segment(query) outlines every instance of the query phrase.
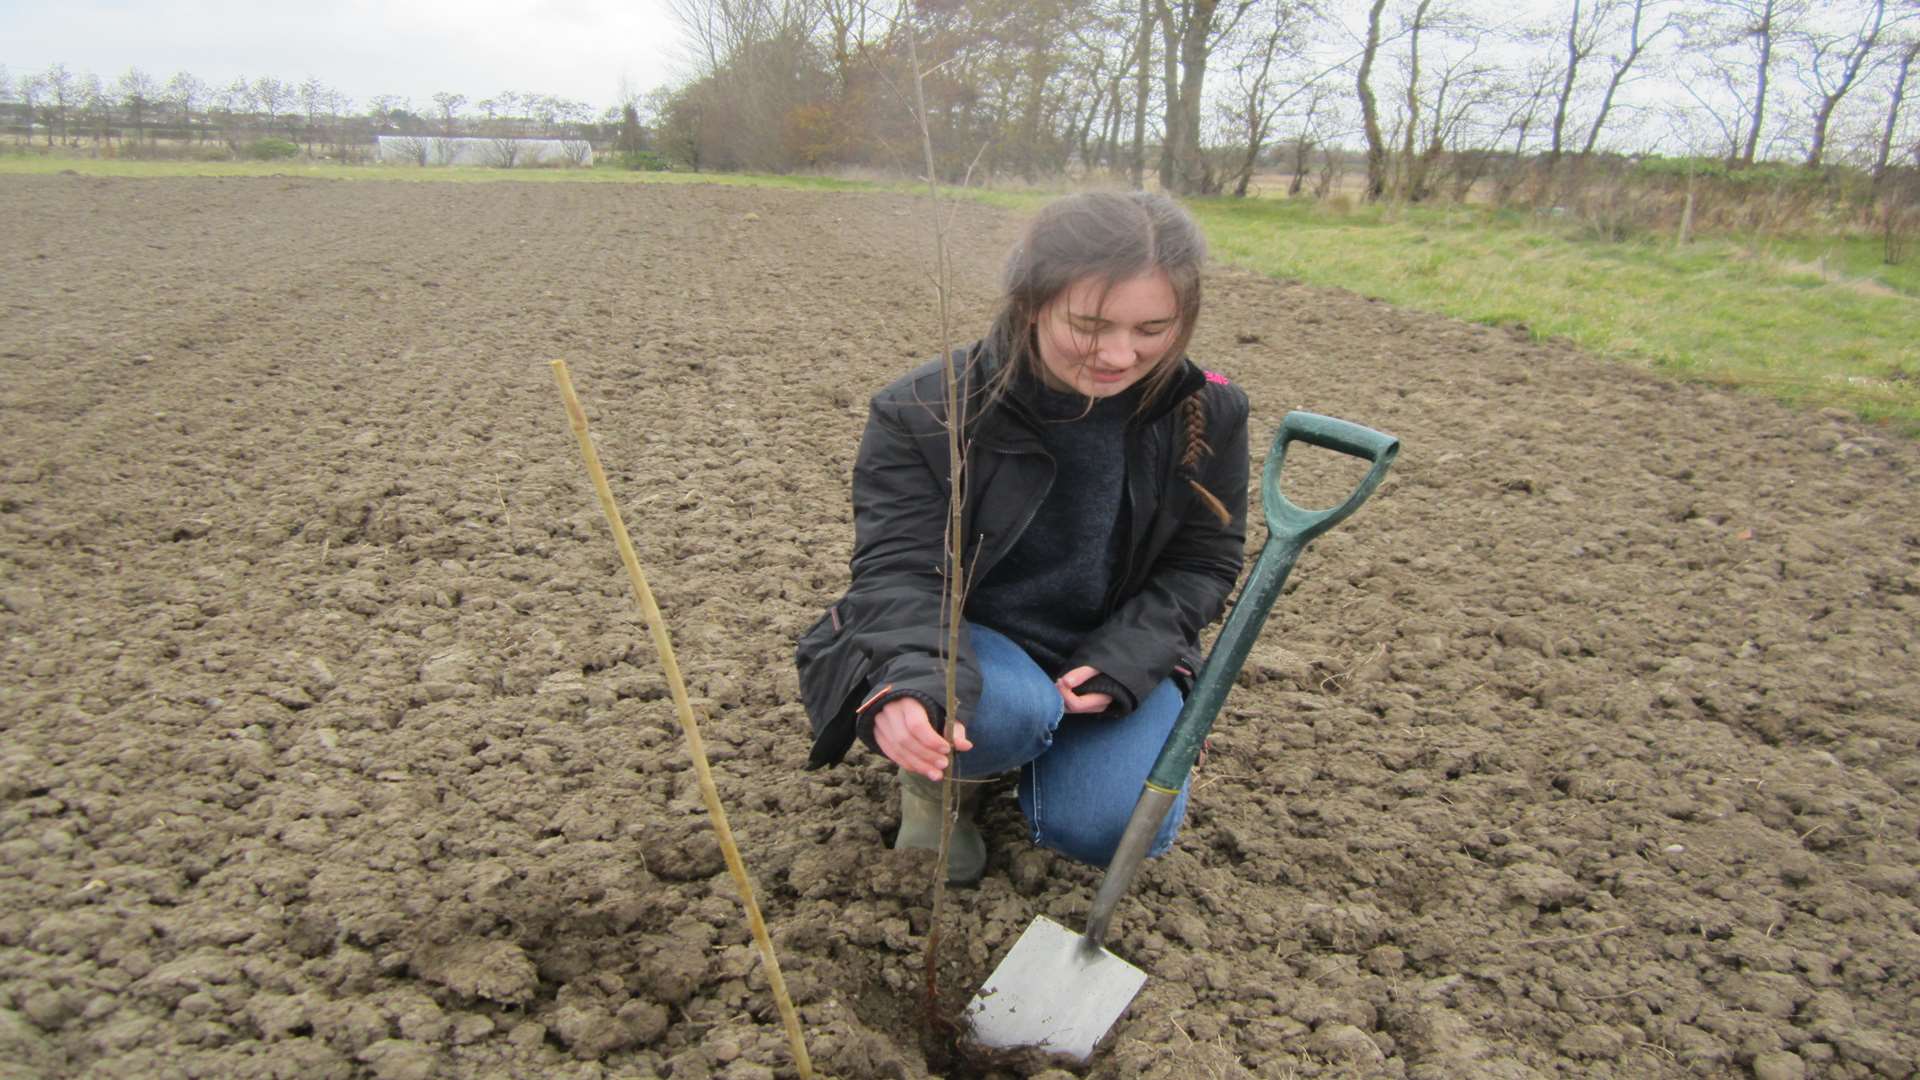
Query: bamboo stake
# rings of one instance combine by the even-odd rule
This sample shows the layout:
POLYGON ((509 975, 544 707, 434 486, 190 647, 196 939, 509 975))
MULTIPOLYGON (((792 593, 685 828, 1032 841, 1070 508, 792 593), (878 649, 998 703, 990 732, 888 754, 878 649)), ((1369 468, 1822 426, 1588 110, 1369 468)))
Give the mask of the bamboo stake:
POLYGON ((704 746, 662 616, 640 566, 588 432, 587 419, 572 386, 564 360, 552 360, 551 365, 589 473, 660 658, 683 730, 705 804, 728 868, 745 907, 752 933, 761 953, 772 992, 780 1012, 802 1080, 811 1080, 813 1073, 797 1015, 785 985, 774 948, 754 896, 753 888, 733 837, 715 785, 704 746))

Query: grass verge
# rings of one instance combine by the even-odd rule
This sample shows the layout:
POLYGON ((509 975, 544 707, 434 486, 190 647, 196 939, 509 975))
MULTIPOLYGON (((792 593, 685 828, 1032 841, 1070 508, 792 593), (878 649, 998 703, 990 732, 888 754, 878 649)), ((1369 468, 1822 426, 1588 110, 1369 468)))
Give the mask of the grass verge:
MULTIPOLYGON (((1396 304, 1492 325, 1522 325, 1537 339, 1560 337, 1599 354, 1691 379, 1766 393, 1804 407, 1837 406, 1920 437, 1920 265, 1887 267, 1877 261, 1878 241, 1868 238, 1702 238, 1682 249, 1654 238, 1612 243, 1584 237, 1573 225, 1481 209, 1372 206, 1349 208, 1306 201, 1203 199, 1189 202, 1219 259, 1272 276, 1346 289, 1396 304)), ((810 190, 886 190, 917 193, 921 186, 815 177, 639 172, 611 168, 506 170, 472 167, 357 166, 278 162, 166 162, 0 155, 0 176, 70 172, 113 177, 264 176, 415 182, 502 182, 703 183, 810 190)), ((1030 212, 1056 193, 968 189, 963 196, 1017 212, 1030 212)))
POLYGON ((1707 237, 1680 249, 1661 239, 1607 242, 1583 238, 1572 227, 1539 223, 1524 215, 1458 208, 1361 207, 1344 212, 1305 202, 1198 200, 1191 204, 1219 258, 1273 276, 1347 289, 1388 302, 1494 325, 1523 325, 1534 338, 1562 337, 1598 354, 1650 366, 1683 378, 1761 391, 1805 407, 1838 406, 1920 436, 1920 277, 1911 266, 1872 276, 1846 276, 1845 266, 1870 265, 1859 252, 1830 256, 1826 269, 1803 257, 1809 242, 1776 241, 1765 244, 1707 237))

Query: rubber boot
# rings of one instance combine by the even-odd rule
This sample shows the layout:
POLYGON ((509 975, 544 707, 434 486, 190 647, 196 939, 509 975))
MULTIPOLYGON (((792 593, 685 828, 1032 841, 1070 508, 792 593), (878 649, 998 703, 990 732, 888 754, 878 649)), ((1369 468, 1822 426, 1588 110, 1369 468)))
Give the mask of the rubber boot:
MULTIPOLYGON (((913 849, 937 851, 940 842, 943 783, 903 769, 899 772, 901 793, 901 827, 893 845, 894 850, 913 849)), ((947 883, 954 885, 970 885, 979 881, 985 870, 986 852, 984 840, 974 820, 983 784, 961 782, 957 793, 959 800, 957 817, 950 840, 947 883)))

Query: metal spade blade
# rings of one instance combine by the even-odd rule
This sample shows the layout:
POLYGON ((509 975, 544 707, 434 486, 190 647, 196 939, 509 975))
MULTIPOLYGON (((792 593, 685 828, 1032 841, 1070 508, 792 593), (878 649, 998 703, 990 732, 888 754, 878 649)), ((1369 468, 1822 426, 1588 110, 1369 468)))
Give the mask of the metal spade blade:
POLYGON ((980 1043, 998 1048, 1037 1047, 1085 1061, 1146 982, 1146 973, 1081 935, 1041 915, 1033 921, 970 1004, 965 1015, 980 1043))

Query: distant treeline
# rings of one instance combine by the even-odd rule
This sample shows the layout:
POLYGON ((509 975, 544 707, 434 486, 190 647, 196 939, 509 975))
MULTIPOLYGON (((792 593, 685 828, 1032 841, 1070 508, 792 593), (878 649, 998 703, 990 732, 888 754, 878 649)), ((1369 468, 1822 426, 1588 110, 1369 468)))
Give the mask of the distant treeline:
MULTIPOLYGON (((436 93, 425 107, 396 95, 378 95, 359 108, 352 99, 314 78, 297 84, 265 76, 214 86, 184 71, 163 82, 136 67, 109 81, 55 62, 45 70, 15 77, 0 66, 0 132, 17 146, 86 148, 130 156, 235 155, 291 152, 343 160, 372 158, 378 136, 533 138, 621 142, 624 110, 617 107, 597 116, 583 103, 540 93, 507 91, 476 102, 454 93, 436 93)), ((625 140, 636 142, 636 132, 628 126, 625 140)))
POLYGON ((914 171, 919 155, 909 51, 918 56, 939 169, 948 179, 1102 173, 1187 194, 1246 193, 1261 172, 1281 171, 1292 193, 1327 184, 1343 146, 1361 156, 1366 197, 1420 200, 1495 188, 1510 194, 1568 162, 1666 155, 1749 167, 1766 162, 1845 166, 1875 175, 1920 159, 1920 127, 1908 102, 1920 35, 1920 4, 1901 0, 1569 0, 1533 19, 1506 0, 931 0, 875 5, 868 0, 672 0, 697 59, 693 78, 652 101, 662 149, 700 168, 782 170, 854 165, 914 171))
POLYGON ((508 91, 477 101, 445 91, 424 104, 385 94, 359 104, 318 80, 241 79, 216 87, 182 71, 163 82, 136 68, 110 81, 57 64, 17 77, 0 68, 0 129, 17 146, 86 148, 120 154, 281 155, 369 159, 376 137, 534 137, 582 141, 632 167, 770 171, 869 169, 908 175, 924 172, 914 56, 937 170, 948 182, 1101 178, 1188 195, 1276 193, 1398 201, 1476 200, 1571 215, 1609 236, 1643 229, 1869 227, 1886 230, 1890 252, 1911 237, 1920 189, 1919 0, 1572 0, 1535 19, 1507 0, 911 0, 670 0, 692 46, 689 78, 604 109, 539 93, 508 91))

